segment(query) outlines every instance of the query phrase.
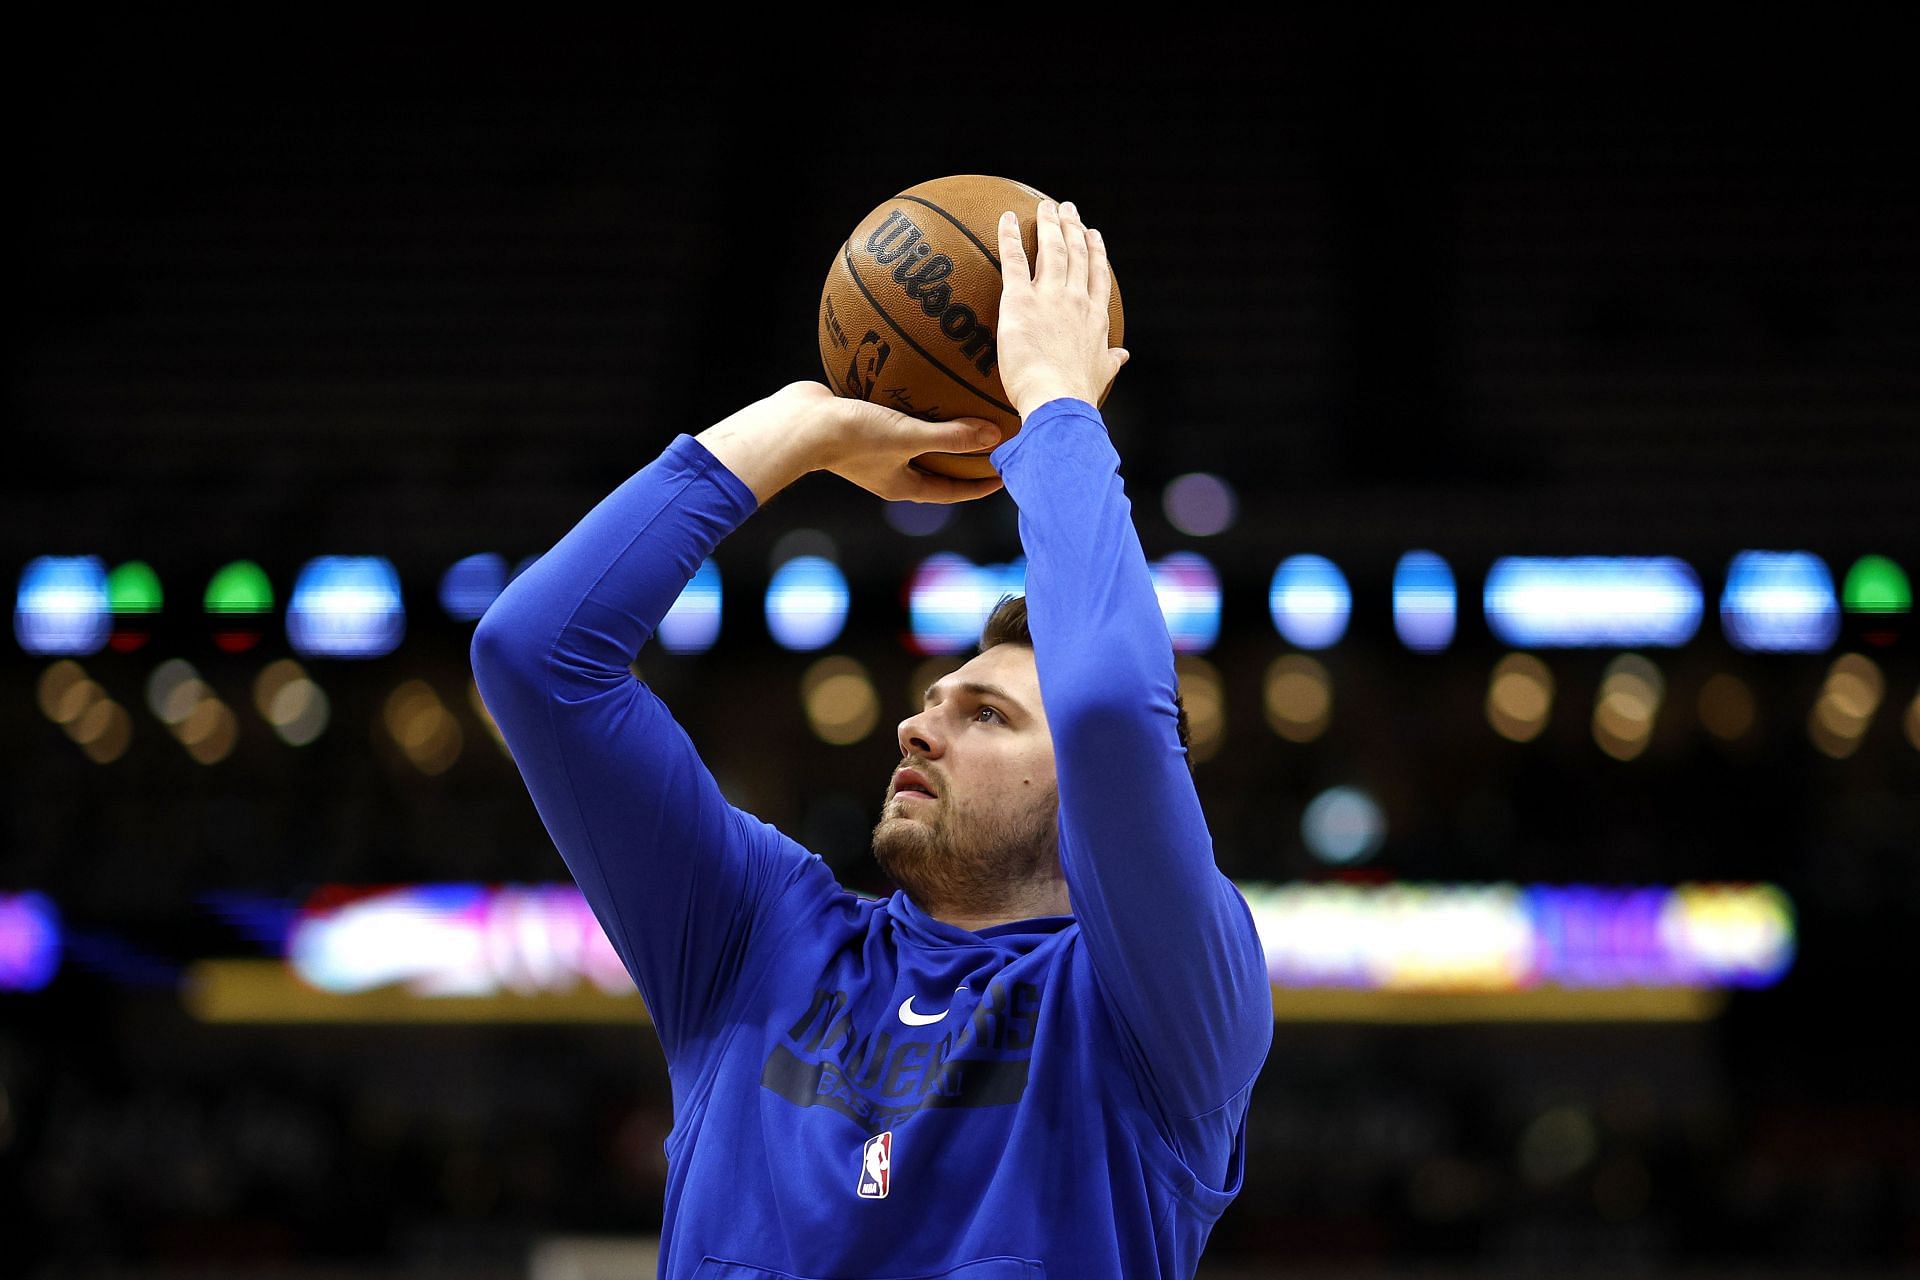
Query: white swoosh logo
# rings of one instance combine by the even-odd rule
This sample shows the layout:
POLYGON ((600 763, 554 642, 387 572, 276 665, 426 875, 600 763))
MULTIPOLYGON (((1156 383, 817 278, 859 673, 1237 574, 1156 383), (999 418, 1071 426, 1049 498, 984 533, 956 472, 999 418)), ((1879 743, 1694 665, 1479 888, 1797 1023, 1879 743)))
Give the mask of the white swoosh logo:
MULTIPOLYGON (((898 1011, 898 1016, 903 1023, 910 1026, 925 1026, 942 1021, 950 1010, 945 1010, 929 1015, 918 1014, 912 1009, 913 996, 903 1001, 898 1011)), ((956 987, 956 992, 968 990, 966 986, 956 987)))

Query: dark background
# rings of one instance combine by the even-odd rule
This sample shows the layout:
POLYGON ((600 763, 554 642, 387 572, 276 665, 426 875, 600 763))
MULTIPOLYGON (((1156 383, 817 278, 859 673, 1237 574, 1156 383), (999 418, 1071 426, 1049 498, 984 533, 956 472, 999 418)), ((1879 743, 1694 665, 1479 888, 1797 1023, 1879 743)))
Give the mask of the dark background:
MULTIPOLYGON (((534 1238, 656 1228, 669 1107, 657 1046, 632 1028, 246 1030, 191 1023, 171 986, 187 958, 242 949, 203 906, 217 889, 296 898, 316 883, 564 878, 514 771, 472 723, 460 763, 425 779, 373 735, 381 698, 409 675, 431 680, 464 715, 466 634, 430 604, 440 570, 475 550, 532 555, 665 445, 818 368, 812 316, 833 247, 881 199, 935 175, 998 172, 1075 201, 1110 242, 1134 356, 1106 410, 1149 557, 1187 546, 1214 558, 1225 584, 1226 748, 1198 772, 1223 869, 1246 881, 1323 878, 1298 836, 1301 807, 1324 786, 1357 781, 1383 799, 1391 837, 1370 869, 1399 879, 1641 883, 1767 879, 1795 900, 1802 952, 1790 977, 1704 1025, 1398 1028, 1282 1025, 1254 1104, 1248 1183, 1208 1246, 1211 1273, 1892 1273, 1920 1258, 1920 1150, 1910 1048, 1920 757, 1899 726, 1920 677, 1912 637, 1881 653, 1888 700, 1854 757, 1816 752, 1803 725, 1831 657, 1735 654, 1712 616, 1727 561, 1740 548, 1814 550, 1838 570, 1875 551, 1920 570, 1920 201, 1907 69, 1887 31, 1661 34, 1610 26, 1461 29, 1432 20, 1248 28, 1225 17, 1081 37, 1094 13, 984 11, 967 40, 913 11, 857 11, 779 47, 740 17, 474 26, 451 16, 191 30, 176 20, 105 18, 23 31, 10 96, 15 141, 0 549, 8 575, 40 553, 150 560, 169 592, 152 646, 87 664, 140 722, 124 759, 94 766, 33 705, 42 659, 0 651, 6 762, 0 889, 46 891, 85 940, 46 992, 0 997, 0 1162, 25 1266, 46 1275, 193 1267, 262 1273, 295 1264, 513 1275, 534 1238), (1495 737, 1479 710, 1498 647, 1470 602, 1489 562, 1503 554, 1678 554, 1701 571, 1710 613, 1695 642, 1659 653, 1670 703, 1647 755, 1622 765, 1595 748, 1582 717, 1609 653, 1545 654, 1562 692, 1549 732, 1524 748, 1495 737), (299 563, 323 552, 388 555, 407 586, 409 637, 391 658, 315 666, 335 708, 327 736, 296 753, 253 720, 227 762, 197 766, 138 708, 153 662, 183 654, 237 707, 263 655, 218 655, 196 610, 199 584, 229 559, 259 559, 283 596, 299 563), (1338 689, 1332 730, 1307 748, 1280 742, 1261 723, 1260 673, 1284 647, 1264 615, 1273 564, 1302 549, 1330 555, 1355 583, 1354 629, 1325 660, 1338 689), (1448 653, 1416 658, 1393 639, 1385 589, 1397 555, 1418 546, 1447 555, 1469 603, 1448 653), (1159 487, 1193 469, 1231 478, 1242 519, 1220 538, 1189 539, 1161 516, 1159 487), (1738 673, 1759 698, 1756 730, 1732 747, 1707 736, 1689 709, 1712 672, 1738 673), (1543 1177, 1525 1154, 1569 1123, 1596 1138, 1578 1167, 1543 1177)), ((967 507, 928 540, 895 533, 874 497, 816 476, 778 498, 721 547, 728 622, 711 654, 640 660, 737 801, 823 853, 858 888, 879 887, 865 849, 915 658, 900 647, 899 582, 936 546, 1003 561, 1020 549, 1005 496, 967 507), (811 658, 774 647, 757 615, 774 541, 802 525, 832 535, 855 592, 847 651, 899 702, 852 748, 813 742, 792 688, 811 658)))

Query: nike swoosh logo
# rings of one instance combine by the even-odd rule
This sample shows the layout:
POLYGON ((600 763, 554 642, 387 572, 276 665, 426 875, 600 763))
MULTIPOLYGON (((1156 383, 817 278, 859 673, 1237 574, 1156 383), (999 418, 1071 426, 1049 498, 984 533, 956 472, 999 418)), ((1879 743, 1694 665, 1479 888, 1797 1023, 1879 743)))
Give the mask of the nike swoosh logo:
MULTIPOLYGON (((944 1019, 950 1009, 929 1015, 919 1014, 912 1009, 913 997, 909 996, 899 1007, 898 1016, 903 1023, 910 1026, 923 1026, 935 1024, 944 1019)), ((956 993, 967 990, 964 985, 956 989, 956 993)))

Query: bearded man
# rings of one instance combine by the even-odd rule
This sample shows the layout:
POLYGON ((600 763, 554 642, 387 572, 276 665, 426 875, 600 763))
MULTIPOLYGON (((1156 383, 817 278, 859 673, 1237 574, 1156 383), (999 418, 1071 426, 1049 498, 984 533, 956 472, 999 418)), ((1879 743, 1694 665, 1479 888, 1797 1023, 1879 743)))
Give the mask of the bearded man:
POLYGON ((1069 205, 1039 203, 1037 261, 1030 269, 1012 212, 1000 221, 999 373, 1023 424, 1011 438, 977 420, 928 423, 798 382, 694 436, 680 435, 508 587, 475 631, 475 676, 561 854, 643 995, 670 1067, 674 1108, 659 1274, 670 1277, 988 1280, 1192 1276, 1209 1229, 1242 1185, 1248 1096, 1272 1038, 1271 996, 1261 948, 1246 903, 1218 870, 1194 784, 1167 632, 1096 401, 1128 357, 1107 343, 1111 278, 1104 242, 1069 205), (872 851, 898 891, 877 901, 843 891, 817 855, 725 800, 683 729, 628 667, 707 554, 772 495, 814 470, 829 470, 884 498, 957 503, 1006 489, 1018 507, 1029 594, 1001 602, 970 661, 926 690, 922 708, 904 721, 872 851), (914 456, 991 447, 995 478, 961 481, 912 469, 914 456))

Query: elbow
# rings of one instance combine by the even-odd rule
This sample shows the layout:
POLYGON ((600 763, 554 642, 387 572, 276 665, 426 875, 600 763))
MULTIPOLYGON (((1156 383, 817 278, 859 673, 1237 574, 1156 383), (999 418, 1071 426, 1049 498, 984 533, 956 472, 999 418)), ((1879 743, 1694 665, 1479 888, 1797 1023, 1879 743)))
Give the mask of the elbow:
POLYGON ((484 684, 494 672, 508 661, 513 639, 510 626, 502 619, 497 599, 476 624, 469 649, 469 659, 476 681, 484 684))
POLYGON ((487 611, 476 626, 469 650, 469 658, 476 685, 490 708, 514 690, 523 687, 536 678, 541 659, 536 650, 539 643, 539 631, 517 615, 504 594, 487 611))

